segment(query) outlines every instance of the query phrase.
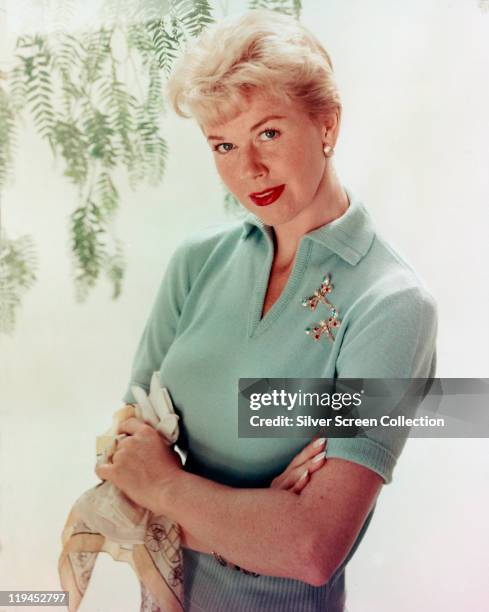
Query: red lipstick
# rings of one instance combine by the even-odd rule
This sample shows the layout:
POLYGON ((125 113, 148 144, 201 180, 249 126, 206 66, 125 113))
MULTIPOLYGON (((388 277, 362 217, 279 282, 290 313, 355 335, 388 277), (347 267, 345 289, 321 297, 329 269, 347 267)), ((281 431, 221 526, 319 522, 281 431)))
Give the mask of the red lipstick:
POLYGON ((249 194, 250 199, 258 206, 266 206, 276 201, 280 197, 283 192, 285 188, 285 184, 283 184, 260 192, 249 194))

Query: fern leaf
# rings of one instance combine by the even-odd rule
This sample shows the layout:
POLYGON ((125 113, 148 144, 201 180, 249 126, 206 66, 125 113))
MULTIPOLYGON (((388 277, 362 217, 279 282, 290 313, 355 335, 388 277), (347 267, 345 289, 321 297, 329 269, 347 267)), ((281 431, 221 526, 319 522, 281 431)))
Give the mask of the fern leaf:
POLYGON ((214 21, 212 14, 212 10, 208 1, 206 0, 192 0, 181 5, 188 9, 182 16, 182 20, 191 36, 196 37, 207 27, 214 21))
POLYGON ((117 240, 115 253, 111 255, 107 255, 104 261, 103 267, 106 276, 112 285, 112 299, 115 300, 120 296, 122 288, 122 284, 125 268, 125 262, 121 243, 117 240))
POLYGON ((266 9, 298 17, 302 6, 301 0, 250 0, 249 5, 249 9, 266 9))
POLYGON ((16 117, 11 98, 5 90, 0 85, 0 190, 4 187, 11 173, 13 164, 13 151, 16 135, 16 126, 15 121, 16 117))
POLYGON ((9 240, 4 232, 0 237, 0 333, 11 334, 14 329, 17 312, 24 294, 34 283, 36 279, 37 261, 37 255, 32 238, 26 234, 15 240, 9 240))

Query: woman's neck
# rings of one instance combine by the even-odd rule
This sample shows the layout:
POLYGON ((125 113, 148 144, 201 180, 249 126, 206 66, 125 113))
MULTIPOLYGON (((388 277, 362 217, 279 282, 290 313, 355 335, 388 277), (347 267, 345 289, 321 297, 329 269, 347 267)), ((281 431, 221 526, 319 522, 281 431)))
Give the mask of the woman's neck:
POLYGON ((348 197, 336 174, 331 166, 320 187, 317 194, 317 206, 313 204, 288 223, 273 227, 274 233, 274 250, 275 254, 273 266, 276 271, 284 273, 292 268, 297 250, 301 239, 305 234, 338 218, 345 213, 349 205, 348 197))

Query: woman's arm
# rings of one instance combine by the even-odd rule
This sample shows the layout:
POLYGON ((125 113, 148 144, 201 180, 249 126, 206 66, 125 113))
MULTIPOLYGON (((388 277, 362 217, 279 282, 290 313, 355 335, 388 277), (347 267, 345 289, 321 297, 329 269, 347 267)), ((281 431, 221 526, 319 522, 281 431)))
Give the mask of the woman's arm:
MULTIPOLYGON (((193 542, 205 551, 216 551, 235 564, 248 570, 273 576, 293 578, 314 584, 326 582, 336 565, 325 565, 316 548, 317 522, 308 514, 308 510, 320 517, 329 516, 310 503, 317 497, 317 505, 323 504, 323 488, 315 486, 316 496, 307 495, 319 474, 327 472, 328 463, 313 474, 301 495, 282 489, 237 489, 225 486, 184 471, 177 453, 165 444, 160 434, 152 427, 133 417, 119 424, 118 433, 130 434, 118 443, 111 462, 97 466, 95 472, 101 479, 110 481, 138 504, 149 509, 156 515, 166 515, 177 523, 194 538, 193 542), (308 500, 307 504, 298 501, 303 499, 308 500)), ((360 506, 358 527, 351 538, 352 544, 370 508, 360 506)), ((275 480, 287 483, 299 471, 291 462, 289 473, 275 480)), ((353 500, 349 508, 355 508, 363 498, 352 486, 353 500)), ((337 503, 335 495, 324 500, 327 508, 337 503)), ((319 544, 328 548, 328 541, 321 536, 319 544)), ((356 527, 350 519, 346 527, 350 531, 356 527)), ((327 520, 321 527, 327 526, 327 532, 332 526, 327 520)), ((333 560, 338 559, 336 545, 333 560)), ((353 473, 357 473, 359 467, 354 465, 353 473)))
MULTIPOLYGON (((326 439, 315 437, 312 441, 303 448, 292 460, 282 473, 273 480, 270 487, 276 490, 283 490, 288 491, 292 494, 298 495, 302 492, 309 482, 312 474, 324 465, 325 457, 326 439)), ((181 545, 188 548, 211 555, 213 551, 208 545, 185 528, 180 524, 180 529, 181 545)), ((120 410, 116 412, 115 423, 115 427, 124 420, 134 415, 135 404, 125 404, 120 410)), ((112 436, 107 436, 108 440, 112 441, 112 436)))
POLYGON ((328 460, 325 466, 313 474, 309 483, 301 495, 293 495, 288 490, 231 488, 184 471, 177 453, 168 447, 154 428, 134 418, 130 418, 119 425, 118 432, 130 434, 120 441, 110 463, 97 466, 96 473, 101 479, 111 481, 136 503, 151 510, 156 515, 165 515, 180 525, 207 548, 217 552, 233 563, 248 570, 273 576, 292 578, 317 586, 326 583, 350 550, 377 496, 382 480, 378 474, 362 466, 340 459, 328 460))
POLYGON ((160 482, 157 510, 176 521, 209 550, 214 550, 236 565, 258 573, 301 580, 315 586, 325 584, 349 552, 381 488, 382 478, 370 470, 350 462, 336 459, 328 461, 317 473, 312 475, 310 482, 301 495, 293 495, 289 491, 268 489, 237 489, 224 486, 195 475, 183 472, 179 476, 160 482))
MULTIPOLYGON (((296 495, 300 495, 310 482, 310 478, 312 474, 323 466, 325 462, 325 457, 326 439, 316 437, 298 453, 289 464, 284 471, 271 482, 270 488, 277 490, 284 490, 296 495)), ((180 529, 181 541, 182 546, 205 553, 210 554, 216 552, 186 529, 179 525, 180 529)))

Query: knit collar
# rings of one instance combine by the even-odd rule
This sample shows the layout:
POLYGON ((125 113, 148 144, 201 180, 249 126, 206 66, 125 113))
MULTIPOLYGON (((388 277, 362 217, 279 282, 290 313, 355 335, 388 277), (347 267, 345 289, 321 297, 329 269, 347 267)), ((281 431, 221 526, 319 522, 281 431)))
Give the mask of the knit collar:
MULTIPOLYGON (((370 215, 364 206, 349 189, 345 188, 350 204, 346 212, 340 217, 306 234, 303 238, 309 239, 326 247, 351 265, 356 265, 367 253, 373 240, 375 233, 370 215)), ((256 227, 263 231, 269 233, 269 228, 257 217, 249 212, 244 219, 242 236, 245 240, 256 227)))

